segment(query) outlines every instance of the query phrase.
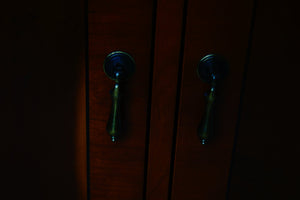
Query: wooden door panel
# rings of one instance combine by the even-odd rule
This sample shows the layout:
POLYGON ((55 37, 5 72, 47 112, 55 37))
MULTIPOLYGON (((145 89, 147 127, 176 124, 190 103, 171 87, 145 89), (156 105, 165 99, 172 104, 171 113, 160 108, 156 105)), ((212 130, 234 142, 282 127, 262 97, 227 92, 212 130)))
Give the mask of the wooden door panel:
POLYGON ((235 129, 237 120, 241 86, 243 71, 247 52, 248 42, 252 12, 252 0, 242 1, 233 0, 229 1, 202 1, 192 0, 188 2, 186 28, 183 68, 182 72, 181 95, 179 111, 178 128, 174 166, 174 173, 172 191, 172 199, 176 200, 191 199, 225 199, 234 138, 235 129), (220 93, 218 100, 215 128, 216 135, 212 141, 206 145, 202 145, 197 135, 197 129, 204 111, 205 102, 203 94, 208 89, 208 85, 204 84, 196 75, 196 67, 202 57, 211 53, 219 54, 226 58, 230 66, 230 71, 229 75, 219 88, 220 93))
POLYGON ((153 11, 154 7, 152 1, 140 1, 136 0, 126 1, 115 0, 103 2, 103 1, 90 0, 88 7, 88 20, 89 26, 88 30, 89 44, 89 146, 90 168, 90 193, 91 199, 110 199, 139 200, 143 198, 145 150, 149 89, 150 65, 151 63, 153 11), (116 144, 112 142, 106 131, 106 124, 110 113, 111 105, 111 99, 109 91, 112 89, 114 83, 104 73, 102 67, 105 57, 111 52, 118 50, 124 51, 132 55, 136 63, 136 71, 124 88, 124 94, 123 101, 126 124, 127 129, 125 135, 116 144))
POLYGON ((177 97, 178 75, 181 62, 182 38, 182 33, 184 17, 184 0, 162 0, 157 1, 155 41, 153 71, 152 90, 151 113, 149 141, 148 166, 147 175, 147 183, 146 200, 167 200, 169 195, 169 186, 172 155, 172 150, 174 130, 174 124, 176 116, 177 104, 177 97))

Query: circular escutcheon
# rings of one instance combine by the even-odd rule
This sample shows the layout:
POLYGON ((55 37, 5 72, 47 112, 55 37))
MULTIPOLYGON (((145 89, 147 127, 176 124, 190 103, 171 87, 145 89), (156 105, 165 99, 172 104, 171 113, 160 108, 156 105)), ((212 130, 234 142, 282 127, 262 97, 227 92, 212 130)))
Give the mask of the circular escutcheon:
POLYGON ((229 68, 227 61, 222 57, 218 55, 214 54, 211 54, 204 56, 200 61, 197 67, 197 73, 201 80, 202 80, 209 83, 213 80, 213 75, 217 81, 218 80, 222 79, 228 74, 229 68))
POLYGON ((135 62, 133 58, 127 53, 122 51, 115 51, 111 53, 105 58, 103 66, 105 74, 111 79, 118 82, 127 80, 133 74, 135 70, 135 62))

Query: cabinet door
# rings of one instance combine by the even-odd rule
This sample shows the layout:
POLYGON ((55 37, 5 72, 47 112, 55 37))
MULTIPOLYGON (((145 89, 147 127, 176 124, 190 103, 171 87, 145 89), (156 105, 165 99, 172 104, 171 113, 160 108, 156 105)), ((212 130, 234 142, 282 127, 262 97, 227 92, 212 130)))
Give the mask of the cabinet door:
POLYGON ((139 200, 143 198, 144 185, 146 137, 147 127, 150 71, 153 28, 153 13, 154 5, 152 0, 147 1, 131 0, 128 1, 116 0, 105 1, 89 0, 88 5, 88 29, 89 51, 89 159, 89 167, 90 199, 107 199, 139 200), (114 144, 110 137, 106 131, 106 125, 111 109, 112 102, 110 92, 113 86, 114 82, 107 77, 103 70, 103 61, 108 54, 117 50, 124 51, 132 55, 136 63, 136 70, 134 74, 125 86, 123 93, 123 118, 126 122, 127 129, 123 139, 114 144))
POLYGON ((190 199, 215 200, 225 199, 230 168, 238 112, 243 74, 246 59, 251 22, 253 1, 252 0, 240 1, 236 0, 224 1, 215 0, 207 1, 189 0, 187 7, 187 13, 185 35, 185 43, 183 55, 182 78, 180 96, 180 102, 178 114, 178 120, 172 191, 171 199, 178 200, 190 199), (197 129, 201 119, 203 117, 206 104, 204 94, 208 90, 209 86, 201 81, 196 74, 196 69, 200 59, 204 56, 212 53, 222 55, 229 64, 229 73, 225 80, 219 83, 215 119, 215 136, 208 144, 202 145, 197 135, 197 129))

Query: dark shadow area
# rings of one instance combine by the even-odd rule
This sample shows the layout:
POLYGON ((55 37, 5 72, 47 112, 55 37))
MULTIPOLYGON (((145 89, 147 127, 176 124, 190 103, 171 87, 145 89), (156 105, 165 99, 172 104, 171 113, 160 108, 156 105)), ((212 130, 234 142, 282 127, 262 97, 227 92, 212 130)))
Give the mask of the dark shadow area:
POLYGON ((84 63, 84 9, 82 0, 75 1, 55 1, 15 1, 2 5, 4 25, 1 29, 1 85, 0 95, 1 107, 1 173, 2 188, 1 195, 5 199, 76 199, 79 193, 78 180, 76 173, 78 162, 75 157, 78 152, 78 147, 76 138, 78 118, 78 89, 82 81, 79 74, 84 63))
POLYGON ((298 190, 300 185, 298 180, 300 176, 298 159, 300 151, 299 145, 298 122, 297 114, 299 110, 297 105, 298 87, 297 88, 298 73, 295 73, 299 67, 298 54, 298 49, 300 42, 298 2, 294 1, 289 1, 285 2, 264 0, 265 1, 257 1, 256 13, 251 52, 249 58, 249 64, 245 81, 245 89, 241 109, 236 148, 234 154, 234 160, 232 168, 230 188, 228 196, 230 200, 271 199, 275 200, 288 199, 299 199, 300 196, 298 190))

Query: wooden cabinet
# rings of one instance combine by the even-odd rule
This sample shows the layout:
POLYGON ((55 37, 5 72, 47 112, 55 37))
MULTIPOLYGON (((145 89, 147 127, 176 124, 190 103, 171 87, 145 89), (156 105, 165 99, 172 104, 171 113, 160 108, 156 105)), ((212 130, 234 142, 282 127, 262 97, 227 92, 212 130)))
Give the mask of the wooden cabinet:
POLYGON ((108 2, 89 0, 88 7, 89 70, 89 183, 90 199, 157 200, 178 200, 189 199, 220 200, 228 197, 229 183, 232 171, 232 159, 240 110, 241 91, 244 91, 245 66, 249 64, 257 5, 254 0, 239 1, 235 0, 225 1, 216 0, 208 1, 192 0, 188 1, 180 0, 142 1, 134 0, 126 1, 112 0, 108 2), (124 134, 117 143, 113 143, 105 130, 111 106, 111 98, 109 92, 114 83, 104 73, 102 67, 105 57, 111 52, 117 50, 124 51, 132 55, 136 62, 136 72, 124 87, 123 108, 123 120, 126 126, 124 134), (230 68, 228 77, 220 84, 215 123, 216 135, 208 145, 202 145, 197 135, 197 129, 205 109, 204 92, 210 87, 197 77, 196 67, 202 57, 212 53, 220 54, 228 61, 230 68))
POLYGON ((181 0, 173 1, 110 1, 106 3, 90 0, 88 20, 89 40, 89 125, 90 191, 91 199, 156 199, 190 199, 221 199, 225 197, 233 147, 235 129, 237 120, 243 71, 247 51, 252 13, 252 0, 242 2, 233 0, 228 2, 216 1, 186 1, 181 0), (217 134, 215 138, 210 144, 203 146, 197 136, 197 128, 203 114, 205 105, 204 93, 209 87, 197 77, 196 70, 197 64, 202 57, 211 53, 216 53, 224 56, 230 64, 230 74, 220 87, 221 91, 217 113, 217 134), (110 137, 106 132, 106 126, 111 107, 111 100, 109 92, 114 83, 104 73, 102 67, 105 58, 111 51, 122 50, 132 55, 136 62, 136 72, 125 86, 123 102, 124 107, 123 120, 126 125, 126 131, 117 143, 112 143, 110 137))

